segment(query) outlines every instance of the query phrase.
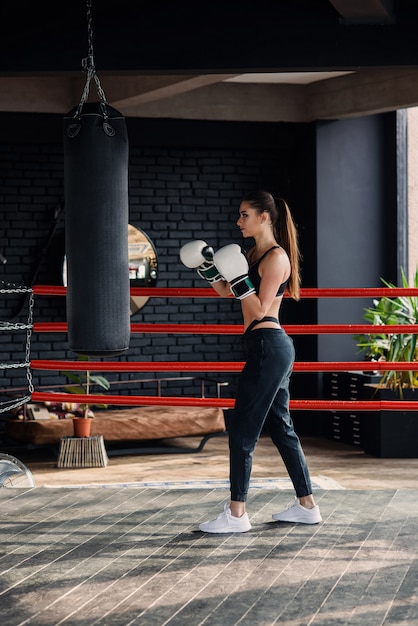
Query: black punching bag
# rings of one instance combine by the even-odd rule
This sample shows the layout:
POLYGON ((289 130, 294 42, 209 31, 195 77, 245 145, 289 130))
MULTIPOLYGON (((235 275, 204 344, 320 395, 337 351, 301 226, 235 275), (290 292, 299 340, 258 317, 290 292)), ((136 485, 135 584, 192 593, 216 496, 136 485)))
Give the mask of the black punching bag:
POLYGON ((65 230, 67 273, 67 315, 69 347, 77 354, 95 357, 118 356, 129 348, 130 332, 130 294, 128 252, 128 224, 129 218, 128 189, 128 141, 125 119, 118 111, 107 105, 98 102, 85 104, 81 112, 74 108, 64 119, 65 230))

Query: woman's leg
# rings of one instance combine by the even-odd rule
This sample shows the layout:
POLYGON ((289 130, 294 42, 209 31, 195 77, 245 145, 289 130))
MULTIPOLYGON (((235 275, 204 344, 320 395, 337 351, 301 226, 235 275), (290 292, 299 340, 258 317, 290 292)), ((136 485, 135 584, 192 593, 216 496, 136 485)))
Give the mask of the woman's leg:
POLYGON ((273 402, 266 420, 266 426, 268 427, 271 438, 278 450, 283 460, 293 485, 298 498, 303 498, 312 494, 312 487, 308 468, 305 456, 299 439, 294 429, 294 425, 289 412, 289 389, 290 375, 284 381, 273 402))
POLYGON ((230 459, 231 502, 217 518, 210 520, 199 525, 200 530, 211 533, 247 532, 251 527, 248 516, 245 509, 251 473, 253 452, 261 432, 267 413, 280 385, 281 374, 277 365, 277 353, 271 347, 270 339, 279 332, 274 329, 262 329, 248 332, 245 338, 248 358, 240 377, 235 406, 232 416, 228 423, 230 459))
POLYGON ((243 511, 246 507, 235 505, 235 503, 245 503, 247 498, 252 466, 253 452, 262 430, 265 420, 275 396, 292 367, 294 355, 293 345, 282 330, 268 329, 248 332, 247 343, 248 359, 240 378, 234 412, 229 427, 231 501, 232 501, 231 511, 243 511))
POLYGON ((272 404, 284 382, 288 379, 292 367, 294 356, 293 344, 282 330, 267 329, 248 332, 246 339, 248 358, 240 377, 234 412, 228 423, 230 458, 231 503, 218 518, 199 525, 201 531, 214 533, 245 532, 251 528, 245 509, 251 473, 253 452, 272 404))
POLYGON ((295 431, 289 411, 289 392, 290 372, 289 372, 275 397, 267 417, 266 422, 270 435, 282 458, 294 487, 298 500, 290 507, 284 511, 272 515, 274 519, 278 521, 298 522, 310 524, 319 523, 322 519, 317 505, 312 494, 312 486, 306 459, 299 439, 295 431))

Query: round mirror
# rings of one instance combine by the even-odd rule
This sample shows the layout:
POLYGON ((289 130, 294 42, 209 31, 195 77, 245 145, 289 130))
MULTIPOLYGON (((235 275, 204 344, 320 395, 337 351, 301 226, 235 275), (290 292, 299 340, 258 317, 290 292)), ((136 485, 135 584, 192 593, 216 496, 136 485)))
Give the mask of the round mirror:
MULTIPOLYGON (((152 242, 146 234, 141 230, 131 225, 128 225, 128 244, 129 266, 129 274, 131 287, 155 287, 157 279, 157 258, 155 249, 152 242)), ((150 298, 146 296, 131 296, 130 303, 130 310, 132 315, 143 307, 150 298)))
MULTIPOLYGON (((129 267, 130 287, 155 287, 157 279, 157 269, 158 265, 156 252, 153 243, 143 231, 129 224, 128 227, 128 249, 129 267)), ((149 296, 131 296, 130 301, 130 313, 132 315, 141 309, 149 300, 149 296)), ((62 274, 63 280, 63 285, 67 287, 67 271, 66 256, 64 258, 62 274)))

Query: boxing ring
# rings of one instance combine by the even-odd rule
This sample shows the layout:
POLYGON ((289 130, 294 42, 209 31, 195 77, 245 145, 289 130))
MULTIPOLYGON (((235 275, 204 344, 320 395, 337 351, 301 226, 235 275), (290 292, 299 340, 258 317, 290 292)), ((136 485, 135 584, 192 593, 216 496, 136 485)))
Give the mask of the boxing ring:
MULTIPOLYGON (((150 372, 239 373, 243 366, 244 362, 168 362, 128 362, 52 360, 29 360, 30 345, 26 347, 27 361, 20 365, 28 370, 28 394, 22 401, 43 402, 51 401, 51 393, 34 389, 31 372, 38 370, 108 372, 150 372)), ((418 401, 356 400, 306 400, 291 399, 290 410, 326 411, 330 410, 349 411, 353 410, 370 411, 386 410, 413 411, 418 410, 418 401)), ((307 325, 283 325, 288 335, 337 334, 369 334, 418 333, 418 325, 325 324, 307 325)), ((375 362, 359 361, 337 362, 305 362, 294 363, 294 372, 363 371, 387 371, 418 370, 418 362, 375 362)), ((243 325, 213 324, 169 324, 131 323, 131 334, 217 334, 242 335, 243 325)), ((219 406, 219 398, 205 398, 139 395, 106 395, 107 404, 118 406, 184 406, 207 407, 219 406)), ((301 290, 301 299, 332 298, 378 298, 384 296, 418 296, 418 288, 336 288, 330 289, 306 288, 301 290)), ((33 298, 45 296, 66 296, 66 287, 45 285, 29 288, 30 298, 28 324, 21 326, 27 329, 29 343, 31 333, 64 333, 68 330, 66 322, 33 322, 33 298)), ((209 288, 131 288, 131 295, 164 298, 221 298, 216 292, 209 288)), ((83 395, 54 392, 53 399, 61 402, 100 403, 104 396, 95 394, 83 395)), ((235 401, 230 398, 222 398, 222 407, 233 408, 235 401)))

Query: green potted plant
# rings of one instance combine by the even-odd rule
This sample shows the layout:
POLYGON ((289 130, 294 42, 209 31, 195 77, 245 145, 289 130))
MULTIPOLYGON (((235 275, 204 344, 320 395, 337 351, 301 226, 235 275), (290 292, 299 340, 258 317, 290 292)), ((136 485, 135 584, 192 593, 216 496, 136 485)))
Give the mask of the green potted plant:
MULTIPOLYGON (((110 386, 109 382, 105 377, 98 375, 92 375, 90 371, 86 371, 77 373, 67 371, 61 372, 72 384, 65 386, 66 391, 75 394, 89 394, 93 385, 95 385, 104 390, 108 390, 110 386)), ((91 428, 91 419, 95 416, 89 404, 85 403, 78 406, 81 416, 77 416, 73 417, 74 433, 75 437, 89 437, 91 428)), ((89 361, 89 357, 80 355, 78 358, 79 361, 89 361)), ((106 404, 101 406, 105 408, 106 404)))
MULTIPOLYGON (((401 362, 410 362, 418 360, 418 354, 417 335, 412 333, 396 333, 392 334, 378 333, 379 334, 355 335, 354 337, 360 350, 365 350, 368 359, 378 361, 401 362)), ((364 319, 375 325, 393 325, 418 324, 418 296, 400 296, 393 298, 385 296, 378 300, 374 300, 372 307, 365 309, 364 319)), ((384 371, 378 387, 391 389, 397 392, 401 399, 405 388, 418 388, 418 372, 411 370, 405 371, 384 371)), ((403 287, 408 288, 410 287, 403 271, 401 269, 403 287)), ((415 274, 413 287, 418 288, 418 269, 415 274)), ((389 288, 395 288, 393 284, 381 279, 385 286, 389 288)))
MULTIPOLYGON (((415 411, 381 411, 380 414, 366 414, 364 443, 365 450, 378 456, 395 457, 418 457, 418 419, 415 411)), ((366 351, 366 359, 378 361, 399 362, 413 362, 418 361, 417 335, 413 333, 374 333, 353 336, 360 351, 366 351)), ((376 326, 389 325, 418 324, 418 297, 414 296, 384 296, 373 302, 373 306, 365 309, 364 319, 376 326)), ((413 370, 397 371, 389 370, 383 372, 373 396, 381 399, 398 400, 418 399, 418 372, 413 370)), ((404 288, 418 288, 418 268, 410 286, 402 269, 402 284, 404 288)), ((384 285, 389 288, 397 287, 381 278, 384 285)))

